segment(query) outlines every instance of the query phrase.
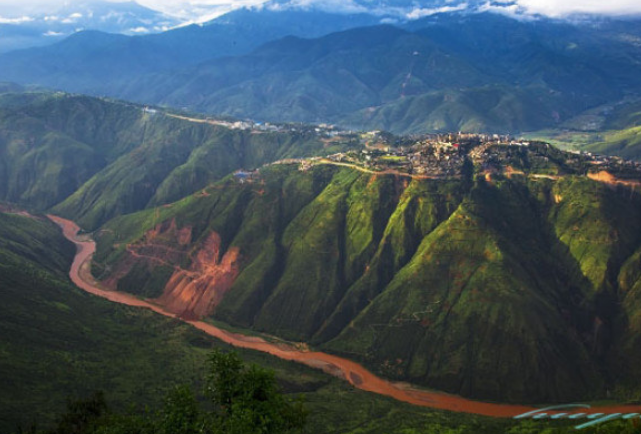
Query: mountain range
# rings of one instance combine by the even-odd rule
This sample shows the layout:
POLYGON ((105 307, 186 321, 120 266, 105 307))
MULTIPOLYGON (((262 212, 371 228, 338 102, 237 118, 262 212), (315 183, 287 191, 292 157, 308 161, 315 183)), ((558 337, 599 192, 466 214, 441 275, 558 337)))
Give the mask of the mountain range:
MULTIPOLYGON (((613 400, 638 404, 641 394, 641 21, 636 17, 554 19, 533 15, 512 2, 464 2, 444 0, 418 4, 410 0, 316 2, 273 0, 259 6, 237 9, 207 22, 170 28, 180 21, 132 3, 91 3, 96 19, 114 9, 125 14, 102 30, 73 31, 59 42, 0 54, 0 312, 0 328, 10 339, 0 345, 0 371, 18 374, 0 376, 0 417, 15 423, 21 408, 37 405, 50 421, 57 406, 42 397, 94 386, 116 390, 117 402, 156 403, 148 389, 189 375, 212 341, 175 325, 180 321, 204 320, 227 330, 284 342, 297 351, 316 350, 360 363, 380 378, 482 400, 522 405, 613 400), (175 316, 165 322, 132 309, 108 305, 73 288, 66 277, 74 249, 42 215, 52 214, 75 221, 98 247, 85 268, 100 288, 133 294, 175 316), (49 371, 70 383, 46 381, 49 371), (65 378, 64 362, 76 370, 65 378), (126 364, 110 363, 126 353, 126 364), (134 386, 145 389, 134 398, 134 386)), ((433 413, 396 412, 397 406, 333 382, 320 373, 246 353, 279 367, 284 386, 310 394, 315 407, 336 410, 327 421, 315 421, 311 432, 411 432, 433 413), (383 412, 390 425, 369 429, 363 420, 383 412)), ((57 20, 26 20, 34 26, 91 17, 88 10, 64 9, 57 20)))
POLYGON ((477 398, 523 402, 547 402, 594 398, 606 389, 622 391, 638 382, 638 300, 637 280, 641 202, 639 195, 578 176, 568 175, 555 180, 515 177, 488 183, 481 180, 415 180, 361 173, 352 169, 320 166, 304 173, 291 166, 262 169, 258 181, 243 184, 229 178, 170 206, 114 219, 101 228, 94 272, 106 286, 151 298, 179 315, 205 316, 297 341, 304 341, 366 363, 372 370, 385 376, 477 398))
POLYGON ((372 23, 373 15, 346 16, 316 11, 261 11, 241 10, 222 17, 202 27, 193 26, 156 35, 132 37, 91 32, 80 33, 54 46, 7 53, 0 57, 0 79, 98 95, 106 95, 146 103, 185 108, 196 111, 266 121, 330 122, 357 129, 384 129, 399 133, 438 131, 480 131, 517 132, 553 128, 595 106, 612 103, 639 92, 639 28, 636 21, 606 20, 576 24, 552 20, 520 21, 499 15, 456 13, 431 15, 400 27, 388 25, 360 27, 333 33, 338 30, 372 23))
POLYGON ((2 126, 2 199, 76 219, 87 230, 95 231, 99 246, 92 272, 108 287, 150 298, 184 317, 207 317, 296 341, 302 341, 362 362, 381 375, 477 398, 521 402, 547 402, 599 398, 608 392, 623 398, 633 397, 639 380, 638 268, 641 199, 627 180, 619 184, 607 176, 635 176, 631 174, 598 175, 591 162, 576 166, 578 156, 541 145, 489 148, 463 157, 458 174, 435 179, 380 173, 332 164, 302 165, 300 157, 346 152, 363 156, 363 139, 349 132, 333 138, 301 124, 238 129, 214 120, 191 118, 127 103, 79 96, 35 92, 4 94, 0 99, 2 126), (284 163, 263 165, 284 158, 284 163))
POLYGON ((120 34, 126 34, 130 35, 162 32, 177 26, 181 23, 178 19, 147 8, 135 2, 113 2, 94 0, 78 2, 66 2, 50 6, 10 8, 10 5, 4 6, 0 12, 0 53, 20 49, 49 45, 58 42, 75 33, 85 30, 92 30, 120 34))

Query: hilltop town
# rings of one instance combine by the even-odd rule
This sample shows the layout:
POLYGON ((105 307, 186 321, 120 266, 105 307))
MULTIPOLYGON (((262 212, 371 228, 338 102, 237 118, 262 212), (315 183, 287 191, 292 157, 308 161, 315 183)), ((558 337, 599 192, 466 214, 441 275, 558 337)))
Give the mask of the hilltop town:
MULTIPOLYGON (((378 131, 362 133, 335 130, 331 127, 323 126, 315 128, 316 133, 328 140, 356 142, 360 145, 357 149, 321 157, 279 160, 271 164, 299 164, 300 170, 305 171, 318 164, 331 164, 345 166, 372 173, 385 173, 424 179, 441 179, 476 174, 490 179, 497 176, 529 175, 541 178, 554 178, 566 175, 581 175, 593 177, 606 173, 611 177, 622 182, 641 182, 641 163, 616 157, 577 151, 563 151, 543 142, 529 141, 503 135, 451 133, 401 137, 378 131)), ((253 172, 239 171, 244 180, 251 179, 253 172)))
MULTIPOLYGON (((406 136, 396 136, 388 132, 381 131, 359 132, 341 129, 329 124, 312 125, 308 124, 277 124, 248 121, 234 121, 209 118, 198 119, 172 114, 167 114, 172 117, 195 122, 206 123, 231 129, 249 131, 254 134, 291 132, 315 137, 329 145, 342 144, 353 150, 320 157, 283 159, 269 164, 299 164, 300 170, 305 171, 318 164, 331 164, 344 166, 371 173, 390 174, 425 179, 456 178, 474 174, 484 176, 488 179, 501 175, 510 176, 527 175, 540 178, 554 178, 566 175, 582 175, 618 183, 641 185, 641 162, 626 160, 620 157, 600 155, 582 151, 564 151, 544 142, 527 140, 500 134, 449 133, 406 136)), ((234 176, 242 182, 250 181, 258 176, 259 169, 253 171, 239 170, 234 176)))

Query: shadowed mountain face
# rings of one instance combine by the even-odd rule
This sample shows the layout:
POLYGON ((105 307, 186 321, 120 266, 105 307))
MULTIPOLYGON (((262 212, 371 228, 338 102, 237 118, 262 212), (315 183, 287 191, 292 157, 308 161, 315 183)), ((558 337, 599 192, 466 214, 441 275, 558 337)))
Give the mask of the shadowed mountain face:
POLYGON ((101 229, 94 272, 113 288, 155 298, 177 314, 189 317, 207 315, 230 323, 313 344, 363 362, 381 375, 478 398, 524 402, 547 402, 594 398, 609 390, 633 389, 640 379, 638 351, 632 349, 637 335, 638 310, 635 268, 640 247, 641 197, 633 192, 574 175, 554 179, 517 177, 489 182, 480 179, 424 180, 372 175, 345 168, 319 166, 303 173, 294 166, 281 165, 262 170, 253 182, 224 181, 168 207, 117 218, 101 229))
POLYGON ((555 125, 573 114, 610 99, 620 99, 626 92, 639 91, 638 66, 633 59, 640 57, 638 47, 618 41, 614 36, 602 40, 601 30, 558 23, 523 23, 491 15, 469 17, 446 17, 441 20, 425 21, 421 30, 413 33, 386 26, 356 29, 314 40, 289 38, 266 45, 249 55, 231 59, 216 60, 176 74, 161 74, 151 77, 148 82, 134 82, 122 91, 126 97, 194 108, 203 111, 267 119, 290 119, 304 121, 332 121, 361 128, 381 128, 404 132, 462 130, 520 131, 555 125), (491 48, 479 49, 478 35, 485 39, 480 45, 491 48))
POLYGON ((0 429, 3 433, 20 432, 19 426, 29 426, 37 422, 39 427, 48 427, 64 411, 66 401, 72 396, 84 396, 99 390, 108 391, 109 401, 114 408, 129 408, 134 402, 143 405, 157 405, 162 402, 162 395, 178 381, 187 382, 200 375, 199 367, 204 364, 212 341, 187 326, 181 326, 143 310, 136 310, 116 305, 88 295, 71 284, 67 276, 75 251, 74 245, 65 239, 56 225, 44 218, 35 218, 20 214, 5 213, 5 207, 0 206, 0 332, 3 337, 0 358, 0 429))
POLYGON ((275 121, 331 122, 366 129, 382 128, 398 132, 465 130, 514 132, 553 127, 591 107, 618 100, 641 89, 638 37, 640 32, 631 23, 615 21, 577 24, 546 20, 522 22, 493 14, 458 14, 438 15, 413 22, 404 30, 390 26, 359 28, 314 39, 287 37, 262 46, 251 53, 235 57, 219 57, 244 53, 257 46, 254 41, 265 41, 289 34, 315 35, 351 26, 352 22, 371 23, 372 15, 349 17, 313 11, 257 12, 243 10, 202 27, 192 27, 143 38, 84 33, 49 48, 19 52, 3 56, 0 79, 28 82, 75 91, 111 95, 142 102, 189 108, 204 112, 275 121), (310 16, 323 16, 316 26, 307 26, 310 16), (243 40, 242 35, 259 35, 243 40))
MULTIPOLYGON (((0 98, 1 198, 76 219, 85 229, 96 230, 98 246, 93 272, 108 287, 154 299, 176 314, 189 318, 208 317, 293 340, 303 341, 360 361, 380 375, 478 398, 526 403, 602 398, 609 391, 622 398, 632 397, 640 382, 638 265, 641 248, 641 200, 629 165, 622 164, 621 182, 577 156, 545 146, 472 145, 472 151, 455 150, 441 163, 455 171, 446 178, 376 173, 319 160, 262 166, 284 158, 331 154, 349 149, 366 161, 356 134, 329 139, 311 127, 287 125, 274 129, 231 129, 216 122, 179 116, 131 104, 81 96, 32 92, 3 94, 0 98), (236 169, 261 169, 227 176, 236 169)), ((377 42, 374 34, 361 44, 377 42)), ((392 29, 401 38, 409 33, 392 29)))
POLYGON ((3 66, 1 74, 4 79, 25 83, 38 83, 51 87, 74 91, 115 94, 111 90, 116 89, 135 77, 146 74, 177 70, 215 58, 245 54, 265 43, 289 35, 304 37, 317 37, 330 33, 355 27, 377 24, 381 18, 366 14, 336 14, 319 11, 254 11, 239 9, 203 25, 191 25, 155 34, 131 36, 120 34, 105 33, 100 27, 88 27, 53 45, 16 51, 0 56, 0 62, 3 66))
POLYGON ((40 93, 11 93, 0 96, 0 200, 17 203, 42 212, 57 204, 56 210, 81 220, 84 227, 93 228, 118 215, 177 200, 240 168, 251 169, 282 158, 322 154, 347 149, 349 144, 329 145, 321 141, 311 128, 300 128, 296 131, 252 133, 174 117, 135 105, 80 96, 40 93))

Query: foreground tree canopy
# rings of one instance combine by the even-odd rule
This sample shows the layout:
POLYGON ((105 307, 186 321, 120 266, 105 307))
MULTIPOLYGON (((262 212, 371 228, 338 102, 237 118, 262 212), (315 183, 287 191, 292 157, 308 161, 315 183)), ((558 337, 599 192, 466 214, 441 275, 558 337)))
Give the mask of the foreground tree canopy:
MULTIPOLYGON (((273 371, 254 365, 246 366, 235 352, 225 353, 215 350, 211 356, 208 376, 205 382, 204 398, 200 401, 190 386, 176 386, 166 397, 162 410, 155 412, 147 410, 140 414, 119 415, 110 411, 101 391, 86 399, 68 402, 66 413, 59 418, 55 428, 44 433, 49 434, 235 434, 273 434, 302 432, 307 417, 307 413, 301 400, 289 400, 280 392, 273 371)), ((37 429, 33 427, 25 432, 38 433, 37 429)))

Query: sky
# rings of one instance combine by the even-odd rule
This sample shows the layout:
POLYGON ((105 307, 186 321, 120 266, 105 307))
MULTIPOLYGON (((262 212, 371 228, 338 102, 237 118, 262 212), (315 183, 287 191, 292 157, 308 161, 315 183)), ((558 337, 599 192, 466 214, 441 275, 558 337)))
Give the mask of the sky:
MULTIPOLYGON (((641 14, 641 0, 494 0, 492 5, 488 3, 481 8, 505 13, 538 14, 554 17, 561 17, 574 13, 587 13, 613 15, 641 14)), ((244 6, 259 6, 267 0, 138 0, 138 3, 148 7, 174 16, 186 21, 205 22, 233 9, 244 6)), ((86 0, 0 0, 0 16, 18 15, 27 8, 37 8, 44 11, 58 7, 65 3, 78 3, 86 0)), ((441 10, 457 10, 465 0, 436 0, 440 7, 433 7, 434 1, 411 1, 403 0, 402 2, 406 7, 402 9, 404 15, 409 18, 417 18, 441 10)), ((320 5, 324 10, 357 11, 362 10, 362 6, 357 5, 354 0, 289 0, 299 5, 320 5)), ((361 0, 360 4, 378 3, 378 0, 361 0)), ((386 4, 393 4, 395 0, 386 0, 386 4)), ((376 11, 380 13, 385 11, 379 7, 376 11)), ((390 7, 398 13, 401 9, 390 7)))

